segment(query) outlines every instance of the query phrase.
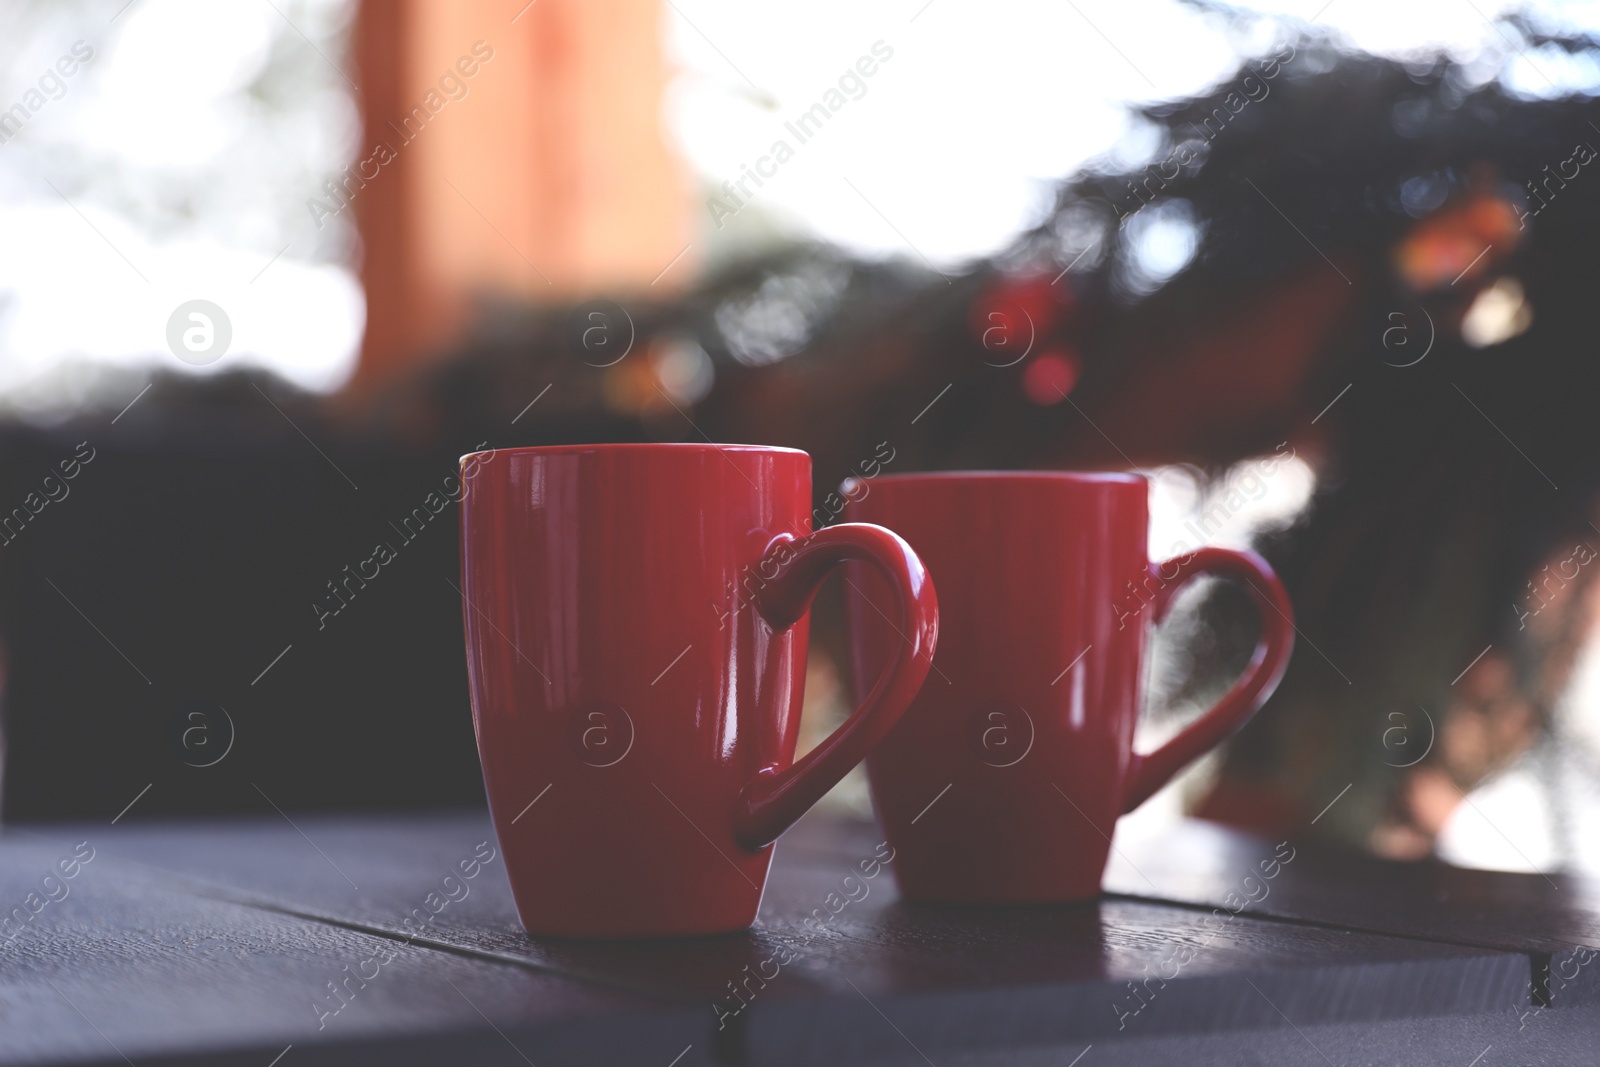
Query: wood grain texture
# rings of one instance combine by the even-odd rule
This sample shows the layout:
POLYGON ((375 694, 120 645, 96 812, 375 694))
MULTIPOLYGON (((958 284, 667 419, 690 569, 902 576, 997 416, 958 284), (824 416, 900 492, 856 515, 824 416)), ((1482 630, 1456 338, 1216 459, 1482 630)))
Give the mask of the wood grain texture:
POLYGON ((442 1062, 483 1062, 464 1050, 513 1042, 528 1059, 555 1056, 562 1062, 666 1062, 703 1029, 703 1020, 640 997, 617 994, 522 967, 507 966, 190 892, 180 882, 111 855, 99 842, 116 834, 101 827, 17 835, 10 830, 0 842, 0 903, 30 917, 12 925, 0 947, 0 1063, 146 1063, 152 1057, 203 1052, 215 1061, 264 1065, 286 1047, 345 1049, 403 1033, 436 1038, 442 1062), (71 879, 63 879, 57 864, 84 840, 94 852, 71 879), (485 1016, 496 1020, 506 1038, 485 1025, 485 1016), (330 993, 329 982, 340 983, 341 996, 330 993))
MULTIPOLYGON (((1525 953, 1532 957, 1537 998, 1555 1007, 1600 1004, 1600 883, 1583 876, 1460 869, 1440 862, 1403 863, 1383 860, 1359 853, 1307 848, 1266 885, 1267 893, 1246 904, 1245 913, 1441 942, 1525 953)), ((1272 857, 1275 844, 1198 820, 1186 823, 1179 832, 1141 840, 1119 833, 1104 884, 1108 892, 1210 908, 1223 906, 1231 893, 1244 895, 1243 879, 1272 857)))
MULTIPOLYGON (((1145 883, 1144 899, 1114 897, 1074 906, 985 909, 933 907, 902 902, 892 884, 892 867, 873 864, 879 840, 871 827, 808 817, 781 845, 757 926, 747 933, 710 938, 603 943, 528 938, 519 928, 501 864, 487 863, 466 896, 431 915, 417 943, 492 967, 504 964, 627 1004, 662 1005, 698 1022, 684 1065, 705 1054, 720 1062, 824 1063, 889 1061, 914 1050, 933 1059, 1089 1043, 1105 1048, 1169 1038, 1203 1042, 1232 1033, 1293 1033, 1296 1026, 1369 1027, 1383 1021, 1465 1015, 1515 1020, 1538 1007, 1530 998, 1530 955, 1487 947, 1344 930, 1319 920, 1286 922, 1154 899, 1157 889, 1145 883)), ((104 838, 104 853, 215 902, 388 937, 406 936, 405 920, 458 862, 491 836, 485 816, 470 812, 427 816, 237 821, 215 824, 139 824, 104 838)), ((1217 886, 1232 862, 1258 855, 1233 843, 1217 865, 1217 886)), ((1271 883, 1275 888, 1306 857, 1298 854, 1271 883)))

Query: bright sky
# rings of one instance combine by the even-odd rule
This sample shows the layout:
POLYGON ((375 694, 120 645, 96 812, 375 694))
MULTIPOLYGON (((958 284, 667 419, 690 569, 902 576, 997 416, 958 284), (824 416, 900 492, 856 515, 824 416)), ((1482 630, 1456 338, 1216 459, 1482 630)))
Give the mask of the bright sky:
MULTIPOLYGON (((1508 48, 1508 40, 1485 19, 1516 5, 1494 0, 1296 0, 1239 5, 1271 16, 1247 31, 1168 0, 1076 0, 1069 4, 1016 0, 907 0, 871 5, 835 0, 764 4, 757 10, 736 0, 671 0, 669 48, 683 70, 669 97, 669 121, 694 168, 713 185, 738 177, 858 60, 880 39, 894 52, 819 135, 803 144, 750 203, 767 215, 751 226, 819 236, 867 255, 917 255, 942 266, 999 249, 1046 208, 1052 183, 1098 157, 1136 162, 1155 149, 1149 133, 1129 121, 1127 105, 1188 96, 1220 82, 1242 57, 1266 53, 1296 21, 1314 19, 1356 47, 1396 56, 1443 47, 1463 59, 1508 48)), ((1537 95, 1551 84, 1596 89, 1600 80, 1595 64, 1543 57, 1514 63, 1506 80, 1537 95)), ((1543 21, 1574 28, 1600 26, 1600 3, 1536 4, 1543 21)), ((716 236, 740 244, 743 212, 716 236)))
POLYGON ((352 371, 365 307, 345 246, 317 234, 303 205, 323 178, 339 169, 359 131, 349 84, 305 39, 330 48, 347 13, 347 0, 281 0, 220 3, 202 0, 53 0, 0 8, 0 113, 42 88, 44 101, 0 153, 0 403, 26 410, 64 405, 85 390, 140 387, 153 367, 203 374, 242 365, 266 366, 309 388, 332 388, 352 371), (233 331, 226 361, 190 368, 167 349, 167 323, 176 308, 195 298, 223 307, 233 331), (70 54, 79 59, 71 76, 59 77, 57 63, 70 54), (123 373, 78 374, 79 362, 123 373), (271 63, 270 85, 257 84, 271 63))

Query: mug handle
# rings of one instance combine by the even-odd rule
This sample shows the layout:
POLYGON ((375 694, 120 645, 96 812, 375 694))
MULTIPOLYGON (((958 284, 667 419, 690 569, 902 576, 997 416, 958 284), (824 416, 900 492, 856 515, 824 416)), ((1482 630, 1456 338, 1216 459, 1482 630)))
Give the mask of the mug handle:
POLYGON ((881 526, 845 522, 799 538, 782 533, 769 544, 761 560, 762 575, 774 564, 777 573, 753 597, 756 609, 775 631, 785 630, 804 617, 821 582, 836 565, 853 560, 871 564, 889 580, 900 603, 900 629, 905 641, 897 645, 893 658, 859 709, 816 748, 786 768, 773 765, 760 768, 741 793, 734 819, 735 839, 752 852, 773 842, 858 764, 898 721, 919 690, 931 666, 937 640, 938 610, 934 587, 920 559, 902 538, 881 526))
POLYGON ((1224 740, 1247 721, 1275 690, 1287 666, 1294 642, 1293 610, 1285 588, 1267 562, 1255 553, 1208 547, 1149 567, 1149 576, 1157 585, 1152 605, 1154 623, 1162 621, 1177 591, 1192 578, 1205 573, 1235 579, 1249 588, 1261 619, 1261 633, 1252 658, 1239 679, 1216 705, 1157 750, 1143 755, 1134 752, 1125 781, 1124 813, 1131 812, 1164 785, 1183 767, 1224 740), (1173 576, 1164 574, 1169 565, 1177 565, 1173 576))

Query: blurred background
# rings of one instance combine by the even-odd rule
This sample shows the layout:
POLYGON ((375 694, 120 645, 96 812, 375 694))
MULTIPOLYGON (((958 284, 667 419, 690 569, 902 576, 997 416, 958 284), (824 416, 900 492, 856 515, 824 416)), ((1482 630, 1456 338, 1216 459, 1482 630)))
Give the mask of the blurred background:
MULTIPOLYGON (((843 477, 944 467, 1130 469, 1151 477, 1155 558, 1211 543, 1259 548, 1284 574, 1299 610, 1300 645, 1285 686, 1251 727, 1133 817, 1147 828, 1189 813, 1267 832, 1301 826, 1379 854, 1517 870, 1600 869, 1600 650, 1593 632, 1600 482, 1593 306, 1600 232, 1600 3, 1320 0, 1236 4, 1158 0, 738 4, 709 0, 10 0, 0 12, 0 584, 6 818, 24 820, 481 803, 461 650, 455 503, 439 494, 463 451, 588 440, 719 440, 794 445, 814 454, 819 509, 843 477), (380 541, 397 547, 375 580, 350 577, 380 541)), ((1235 589, 1190 592, 1157 641, 1140 744, 1156 744, 1209 702, 1249 655, 1253 622, 1235 589)), ((836 590, 817 603, 804 743, 847 714, 836 590)), ((864 813, 865 788, 855 775, 828 803, 864 813)))

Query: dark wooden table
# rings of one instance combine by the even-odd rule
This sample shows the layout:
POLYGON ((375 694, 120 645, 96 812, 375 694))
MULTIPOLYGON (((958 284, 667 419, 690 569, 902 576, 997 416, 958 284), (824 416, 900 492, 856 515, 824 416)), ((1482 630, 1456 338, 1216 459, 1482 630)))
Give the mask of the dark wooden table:
POLYGON ((1586 880, 1393 864, 1246 837, 1198 822, 1148 841, 1119 836, 1103 899, 1075 906, 993 909, 920 906, 899 900, 889 870, 872 863, 880 840, 873 826, 810 816, 782 841, 757 926, 746 934, 672 941, 599 943, 527 938, 517 924, 505 876, 485 815, 473 812, 362 818, 271 818, 183 823, 7 827, 0 842, 0 1000, 0 1063, 309 1065, 316 1064, 700 1065, 749 1063, 910 1065, 1303 1064, 1593 1065, 1600 1057, 1600 960, 1600 888, 1586 880))

